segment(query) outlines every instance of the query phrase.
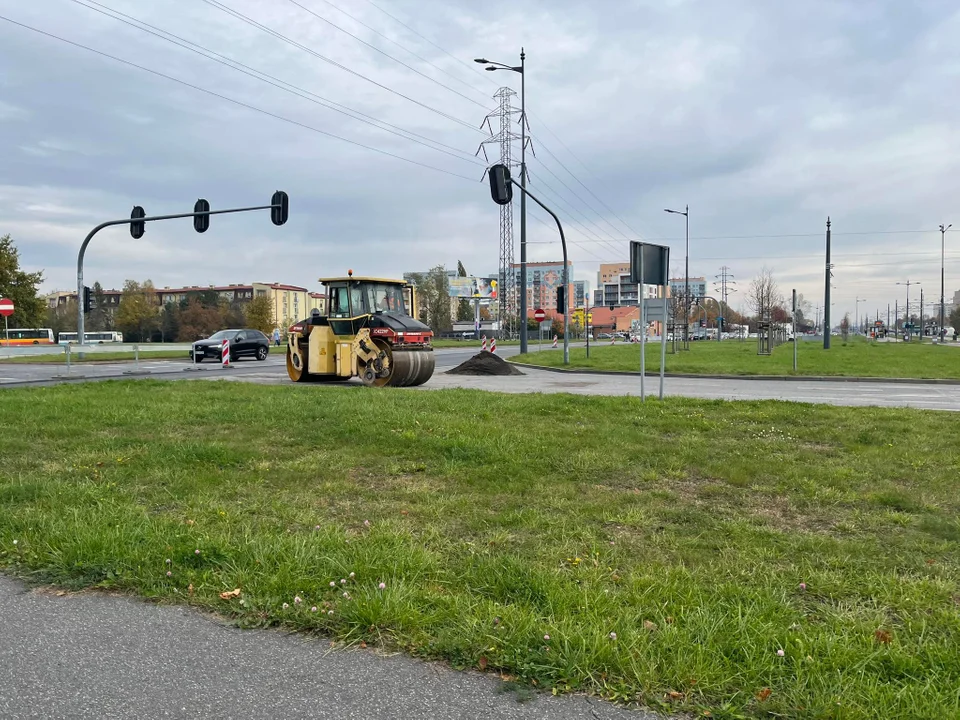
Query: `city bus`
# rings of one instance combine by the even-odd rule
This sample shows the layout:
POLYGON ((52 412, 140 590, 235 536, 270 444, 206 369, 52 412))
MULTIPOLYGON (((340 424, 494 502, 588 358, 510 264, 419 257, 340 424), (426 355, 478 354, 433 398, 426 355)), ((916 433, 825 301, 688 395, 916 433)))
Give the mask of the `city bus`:
MULTIPOLYGON (((115 331, 100 331, 98 332, 84 332, 85 345, 111 343, 123 343, 123 334, 115 331)), ((78 335, 77 332, 60 332, 58 338, 58 344, 62 345, 71 344, 76 344, 78 335)))
POLYGON ((52 329, 46 328, 22 329, 18 328, 8 329, 7 334, 0 334, 0 341, 9 346, 38 345, 54 344, 54 337, 52 329))

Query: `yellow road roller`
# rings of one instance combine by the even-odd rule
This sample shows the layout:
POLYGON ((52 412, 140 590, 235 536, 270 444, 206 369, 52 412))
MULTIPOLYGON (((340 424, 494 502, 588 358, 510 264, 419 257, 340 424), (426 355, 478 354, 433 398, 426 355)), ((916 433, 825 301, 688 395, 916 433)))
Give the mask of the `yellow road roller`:
POLYGON ((326 313, 313 310, 311 316, 292 325, 288 330, 286 365, 289 377, 296 382, 342 381, 357 376, 370 387, 423 385, 433 375, 435 364, 431 329, 415 317, 416 289, 406 281, 366 277, 354 277, 351 269, 346 277, 320 278, 327 294, 326 313))

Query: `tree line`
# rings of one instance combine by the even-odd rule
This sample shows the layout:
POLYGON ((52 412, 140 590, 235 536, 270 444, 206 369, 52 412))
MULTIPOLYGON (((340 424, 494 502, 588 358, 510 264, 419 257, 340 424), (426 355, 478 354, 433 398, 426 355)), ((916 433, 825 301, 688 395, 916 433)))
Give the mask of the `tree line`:
MULTIPOLYGON (((158 295, 152 281, 126 280, 123 286, 118 305, 112 307, 100 283, 96 282, 91 288, 91 310, 85 321, 85 329, 90 332, 116 330, 122 332, 126 341, 137 342, 155 341, 164 342, 190 342, 210 335, 226 327, 247 327, 257 329, 268 334, 273 331, 273 310, 269 296, 259 296, 243 304, 224 300, 216 290, 201 290, 189 294, 181 302, 160 304, 158 295)), ((47 311, 47 325, 56 333, 77 331, 77 303, 72 299, 47 311)))

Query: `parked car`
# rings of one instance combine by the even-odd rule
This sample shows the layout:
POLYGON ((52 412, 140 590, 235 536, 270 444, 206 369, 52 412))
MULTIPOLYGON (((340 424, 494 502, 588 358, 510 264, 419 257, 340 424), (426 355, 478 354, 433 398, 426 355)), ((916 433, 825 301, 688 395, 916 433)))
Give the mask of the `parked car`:
POLYGON ((222 330, 207 338, 193 343, 189 356, 193 362, 201 362, 207 358, 221 361, 223 340, 229 340, 230 357, 231 361, 243 357, 253 357, 261 361, 265 361, 269 352, 270 341, 264 333, 254 329, 246 328, 242 329, 230 329, 222 330))

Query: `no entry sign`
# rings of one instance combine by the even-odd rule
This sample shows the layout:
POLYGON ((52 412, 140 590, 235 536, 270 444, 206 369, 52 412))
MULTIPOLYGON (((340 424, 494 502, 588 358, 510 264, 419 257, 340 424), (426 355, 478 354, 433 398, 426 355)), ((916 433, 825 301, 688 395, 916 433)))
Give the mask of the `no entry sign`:
POLYGON ((7 317, 13 314, 15 308, 14 304, 12 300, 3 297, 0 301, 0 315, 7 317))
POLYGON ((541 322, 545 319, 545 311, 541 308, 537 308, 534 312, 534 317, 536 321, 541 322))

